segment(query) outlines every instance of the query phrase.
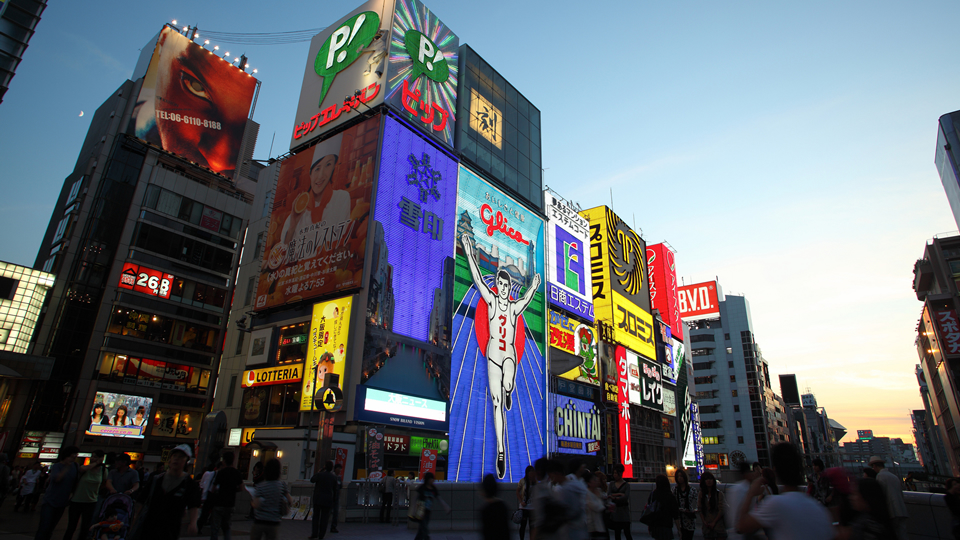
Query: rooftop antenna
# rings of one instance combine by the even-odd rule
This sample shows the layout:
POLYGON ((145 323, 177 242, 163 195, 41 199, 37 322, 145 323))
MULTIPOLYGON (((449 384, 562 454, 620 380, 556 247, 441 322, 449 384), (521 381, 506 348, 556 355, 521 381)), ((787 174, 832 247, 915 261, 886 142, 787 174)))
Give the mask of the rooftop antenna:
POLYGON ((274 143, 275 139, 276 131, 275 131, 272 138, 271 143, 270 150, 267 157, 272 156, 272 150, 274 143))
POLYGON ((611 209, 613 209, 613 201, 612 188, 611 186, 610 191, 611 209))

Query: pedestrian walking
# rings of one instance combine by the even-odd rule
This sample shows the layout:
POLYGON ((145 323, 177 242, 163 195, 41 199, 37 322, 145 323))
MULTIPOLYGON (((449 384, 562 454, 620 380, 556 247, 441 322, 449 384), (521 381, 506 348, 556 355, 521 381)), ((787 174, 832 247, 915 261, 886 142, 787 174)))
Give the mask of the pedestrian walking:
POLYGON ((124 453, 119 453, 114 461, 114 469, 109 472, 106 483, 107 489, 110 494, 121 493, 132 496, 136 493, 139 488, 139 474, 130 468, 130 458, 128 454, 124 453))
POLYGON ((651 509, 651 514, 646 523, 651 537, 655 540, 673 540, 672 532, 675 520, 679 517, 679 510, 678 505, 670 489, 670 483, 666 476, 661 474, 655 478, 655 488, 648 497, 647 508, 651 509))
POLYGON ((631 524, 630 507, 629 503, 630 499, 630 486, 622 476, 625 470, 624 466, 619 464, 614 467, 613 474, 613 482, 609 483, 608 488, 608 493, 609 499, 615 506, 609 517, 609 523, 610 527, 614 532, 614 540, 621 540, 621 532, 623 532, 626 540, 633 540, 630 528, 631 524))
POLYGON ((907 522, 909 515, 903 497, 903 488, 899 477, 895 475, 885 468, 885 460, 878 456, 872 456, 868 463, 877 473, 876 480, 883 486, 891 519, 897 534, 898 540, 908 540, 907 531, 907 522))
POLYGON ((50 483, 46 490, 41 508, 40 523, 34 540, 50 540, 53 531, 62 517, 69 504, 74 485, 79 473, 76 461, 79 448, 72 446, 68 446, 61 451, 58 462, 52 467, 49 479, 50 483))
POLYGON ((831 540, 835 532, 832 526, 832 518, 828 510, 814 498, 798 490, 797 486, 803 485, 803 472, 802 457, 796 447, 790 443, 779 443, 773 447, 771 454, 772 465, 778 480, 783 486, 781 494, 764 500, 762 504, 751 510, 749 505, 750 499, 759 495, 767 481, 762 477, 754 479, 747 497, 739 507, 738 532, 745 534, 753 533, 762 528, 768 531, 771 538, 778 540, 831 540))
MULTIPOLYGON (((731 540, 735 540, 752 539, 750 535, 741 535, 737 530, 737 521, 740 506, 750 489, 753 480, 761 476, 759 468, 752 468, 745 462, 741 462, 738 468, 739 472, 740 480, 726 489, 724 493, 724 497, 726 502, 724 506, 724 518, 727 529, 727 537, 731 540)), ((750 502, 752 508, 755 503, 755 499, 750 502)))
POLYGON ((396 486, 396 480, 393 470, 388 470, 387 475, 380 483, 379 488, 381 499, 381 504, 379 518, 381 523, 385 523, 391 521, 391 514, 396 486))
POLYGON ((580 475, 587 470, 580 459, 573 459, 567 462, 566 475, 561 481, 557 482, 561 487, 566 503, 570 508, 567 518, 567 535, 569 540, 586 540, 589 535, 587 524, 587 487, 580 475))
POLYGON ((199 481, 199 485, 201 492, 201 508, 198 520, 198 530, 201 535, 209 519, 211 508, 211 502, 209 496, 211 483, 218 467, 219 463, 210 462, 206 467, 199 481))
POLYGON ((591 539, 608 539, 608 535, 604 519, 604 514, 607 509, 607 497, 606 492, 601 489, 601 484, 600 477, 596 474, 589 471, 584 471, 581 476, 587 487, 586 514, 587 531, 591 539))
POLYGON ((19 490, 14 510, 17 511, 22 507, 27 511, 32 511, 35 509, 39 495, 39 483, 42 472, 42 467, 40 461, 34 463, 32 468, 23 473, 19 482, 19 490))
POLYGON ((675 474, 675 478, 676 486, 674 491, 674 495, 678 503, 678 508, 679 516, 676 523, 678 534, 681 540, 692 540, 695 533, 696 525, 697 511, 698 489, 690 485, 687 473, 682 469, 678 469, 675 474))
POLYGON ((521 512, 521 519, 519 525, 519 536, 520 540, 524 540, 525 535, 525 531, 530 520, 531 512, 531 500, 534 487, 537 482, 534 466, 526 466, 524 477, 519 482, 517 488, 517 496, 518 508, 521 512))
POLYGON ((484 540, 499 540, 508 539, 510 535, 509 524, 509 512, 505 503, 497 497, 498 485, 496 478, 493 474, 487 474, 482 480, 481 486, 485 504, 480 513, 481 529, 481 535, 484 540))
MULTIPOLYGON (((336 463, 333 472, 337 481, 334 496, 334 503, 332 507, 331 518, 331 526, 330 533, 339 533, 337 526, 340 520, 339 519, 340 495, 343 483, 343 467, 341 463, 336 463)), ((395 488, 395 493, 399 492, 399 486, 395 488)))
POLYGON ((418 531, 414 540, 429 540, 429 523, 434 506, 439 503, 449 510, 449 508, 439 496, 439 492, 434 484, 435 476, 431 471, 424 474, 423 483, 417 488, 418 498, 418 507, 417 512, 419 519, 418 531), (423 505, 421 514, 420 509, 421 503, 423 505))
MULTIPOLYGON (((197 535, 197 521, 200 504, 200 487, 186 472, 185 468, 188 462, 193 456, 190 444, 181 444, 174 448, 169 455, 165 472, 152 475, 148 486, 139 493, 143 506, 134 528, 138 531, 130 536, 139 540, 175 540, 179 537, 184 515, 189 510, 187 536, 197 535)), ((113 482, 116 489, 119 482, 113 482)))
POLYGON ((312 533, 309 538, 316 539, 320 539, 324 538, 326 532, 331 511, 334 501, 337 480, 333 473, 333 461, 327 461, 323 470, 314 475, 310 480, 314 485, 313 504, 314 510, 312 528, 312 533))
POLYGON ((268 461, 263 469, 263 480, 255 486, 251 504, 254 509, 254 520, 250 530, 250 540, 277 540, 279 536, 280 523, 282 518, 289 510, 292 500, 286 483, 280 480, 281 464, 278 459, 274 458, 268 461))
POLYGON ((706 470, 700 478, 700 491, 697 505, 702 525, 703 536, 707 540, 728 538, 724 519, 725 495, 718 490, 716 479, 712 473, 706 470))
POLYGON ((231 540, 231 519, 233 510, 236 504, 236 495, 243 487, 242 475, 234 466, 234 452, 226 451, 222 454, 218 469, 214 474, 210 482, 208 501, 210 505, 210 540, 218 540, 218 534, 222 533, 225 540, 231 540))
POLYGON ((896 540, 896 533, 887 506, 886 496, 883 487, 876 479, 860 479, 850 496, 852 508, 860 514, 853 520, 848 540, 896 540))
POLYGON ((98 449, 93 451, 90 461, 87 465, 79 467, 80 478, 76 483, 69 505, 67 527, 62 540, 72 540, 79 522, 80 532, 77 537, 81 540, 86 537, 91 524, 101 487, 107 476, 104 461, 104 452, 98 449))

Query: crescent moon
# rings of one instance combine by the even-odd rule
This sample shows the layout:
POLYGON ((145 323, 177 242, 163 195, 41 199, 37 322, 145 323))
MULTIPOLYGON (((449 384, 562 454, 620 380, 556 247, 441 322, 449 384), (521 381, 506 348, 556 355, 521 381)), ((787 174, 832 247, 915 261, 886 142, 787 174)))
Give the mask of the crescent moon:
POLYGON ((79 115, 79 117, 81 117, 85 114, 84 113, 82 110, 79 115))

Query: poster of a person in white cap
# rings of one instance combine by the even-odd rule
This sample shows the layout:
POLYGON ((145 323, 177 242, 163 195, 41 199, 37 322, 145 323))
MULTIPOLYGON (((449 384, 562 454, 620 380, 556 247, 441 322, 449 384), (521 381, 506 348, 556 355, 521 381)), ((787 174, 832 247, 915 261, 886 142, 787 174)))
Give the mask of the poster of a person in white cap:
POLYGON ((166 472, 152 475, 146 488, 139 490, 143 506, 135 524, 133 537, 143 540, 176 540, 180 535, 184 513, 189 509, 189 522, 187 528, 187 536, 197 535, 197 526, 198 510, 201 505, 201 492, 198 483, 190 477, 184 469, 188 462, 193 456, 190 444, 181 444, 173 449, 168 458, 166 472))

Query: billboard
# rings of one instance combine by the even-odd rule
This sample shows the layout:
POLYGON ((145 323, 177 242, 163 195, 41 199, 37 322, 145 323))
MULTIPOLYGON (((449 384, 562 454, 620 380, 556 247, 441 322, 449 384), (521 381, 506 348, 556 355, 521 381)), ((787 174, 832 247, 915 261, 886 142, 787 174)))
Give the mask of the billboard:
POLYGON ((412 428, 445 431, 447 427, 447 402, 400 393, 385 391, 360 385, 357 389, 356 398, 356 420, 376 424, 386 424, 412 428))
POLYGON ((646 243, 607 206, 601 206, 580 212, 590 223, 590 247, 592 292, 596 318, 612 326, 617 341, 649 358, 656 357, 650 301, 645 259, 646 243))
POLYGON ((551 406, 552 424, 550 449, 559 453, 586 455, 596 455, 599 448, 602 435, 601 420, 601 411, 593 402, 551 393, 551 406))
POLYGON ((169 298, 171 289, 174 279, 173 275, 133 263, 127 262, 123 267, 118 287, 160 297, 165 299, 169 298))
POLYGON ((225 176, 233 177, 257 81, 249 74, 179 33, 177 29, 166 25, 160 33, 133 112, 130 129, 139 138, 225 176))
POLYGON ((546 382, 546 300, 542 284, 544 249, 544 220, 461 166, 458 192, 456 262, 454 296, 453 349, 451 367, 450 480, 479 482, 486 473, 493 473, 509 482, 519 481, 526 466, 545 454, 547 425, 545 396, 546 382))
POLYGON ((955 309, 934 311, 933 313, 939 332, 939 336, 943 344, 944 349, 940 354, 947 355, 955 355, 960 354, 960 319, 955 309))
POLYGON ((340 378, 339 388, 345 387, 344 370, 349 334, 352 296, 315 304, 313 308, 307 352, 307 357, 303 373, 300 411, 310 411, 317 410, 314 401, 314 394, 323 384, 326 373, 338 374, 340 378))
POLYGON ((312 38, 308 52, 290 146, 291 150, 302 146, 345 122, 358 118, 360 114, 370 110, 383 102, 386 82, 385 59, 393 9, 393 0, 369 0, 312 38))
POLYGON ((271 308, 361 286, 370 207, 380 123, 379 116, 344 131, 283 161, 280 168, 265 246, 265 255, 257 287, 256 310, 271 308))
POLYGON ((720 313, 718 285, 716 281, 712 281, 679 287, 677 291, 678 295, 679 313, 681 320, 690 321, 703 319, 718 318, 720 313))
POLYGON ((629 400, 632 405, 642 405, 642 388, 640 370, 641 362, 639 358, 633 351, 627 350, 626 353, 627 357, 628 373, 627 375, 629 387, 629 400))
POLYGON ((676 391, 672 389, 663 388, 663 413, 669 416, 676 416, 677 412, 676 391))
POLYGON ((660 366, 657 363, 646 360, 641 360, 641 368, 642 406, 648 408, 660 411, 664 411, 664 403, 662 377, 660 366))
POLYGON ((664 243, 647 246, 646 251, 651 306, 658 311, 662 320, 669 326, 672 334, 683 340, 683 327, 680 317, 675 258, 673 250, 664 243))
POLYGON ((388 74, 386 103, 412 125, 448 147, 453 148, 457 109, 457 85, 459 66, 458 54, 459 40, 432 12, 417 0, 396 1, 388 57, 388 74))
POLYGON ((633 478, 632 442, 630 432, 630 422, 631 418, 629 388, 629 365, 626 348, 617 344, 614 351, 616 366, 617 386, 618 390, 617 399, 618 403, 619 451, 620 459, 624 469, 623 478, 633 478))
POLYGON ((599 386, 599 364, 596 332, 593 327, 557 311, 549 310, 549 343, 551 347, 550 372, 565 379, 578 381, 599 386))
POLYGON ((592 323, 594 319, 594 310, 591 293, 592 289, 591 274, 588 270, 589 254, 588 250, 590 225, 571 205, 548 190, 544 190, 544 197, 547 220, 547 284, 550 303, 592 323))
POLYGON ((270 385, 295 383, 302 380, 304 364, 296 364, 294 365, 274 367, 262 369, 244 371, 241 383, 242 388, 270 385))
POLYGON ((97 392, 95 401, 91 410, 90 421, 85 431, 86 435, 106 436, 142 439, 147 425, 150 423, 153 398, 115 393, 97 392))
POLYGON ((676 385, 680 374, 675 352, 674 340, 672 334, 671 328, 657 318, 654 321, 657 351, 657 360, 660 364, 663 377, 663 381, 672 385, 676 385))

